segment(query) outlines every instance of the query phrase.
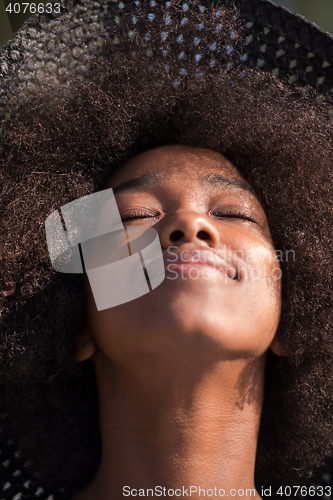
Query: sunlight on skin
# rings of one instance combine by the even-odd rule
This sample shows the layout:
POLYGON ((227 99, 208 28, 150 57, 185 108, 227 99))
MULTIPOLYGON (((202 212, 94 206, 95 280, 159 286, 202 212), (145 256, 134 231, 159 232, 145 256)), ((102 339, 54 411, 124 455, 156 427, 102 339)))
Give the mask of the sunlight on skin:
POLYGON ((214 151, 177 145, 157 148, 133 157, 108 179, 105 188, 113 188, 124 225, 141 225, 153 227, 158 232, 168 270, 166 278, 155 290, 131 302, 98 312, 86 279, 87 327, 78 344, 76 360, 82 361, 90 358, 95 368, 99 393, 103 453, 100 468, 91 483, 75 496, 75 500, 122 498, 124 485, 134 488, 153 488, 158 485, 173 488, 198 484, 203 488, 254 488, 254 466, 262 403, 266 354, 270 347, 279 356, 284 352, 274 338, 279 320, 281 304, 281 291, 278 262, 264 211, 250 187, 231 163, 214 151), (219 258, 216 268, 197 251, 219 258))

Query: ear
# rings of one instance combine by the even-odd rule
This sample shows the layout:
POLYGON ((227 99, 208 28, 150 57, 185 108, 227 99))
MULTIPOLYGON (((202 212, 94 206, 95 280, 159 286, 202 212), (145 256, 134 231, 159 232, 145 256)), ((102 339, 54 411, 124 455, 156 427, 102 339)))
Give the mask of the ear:
POLYGON ((270 350, 275 354, 280 357, 284 357, 288 356, 288 352, 287 350, 275 337, 272 342, 270 346, 270 350))
POLYGON ((80 362, 88 360, 92 357, 96 350, 96 344, 86 329, 78 338, 76 344, 76 349, 72 359, 76 362, 80 362))

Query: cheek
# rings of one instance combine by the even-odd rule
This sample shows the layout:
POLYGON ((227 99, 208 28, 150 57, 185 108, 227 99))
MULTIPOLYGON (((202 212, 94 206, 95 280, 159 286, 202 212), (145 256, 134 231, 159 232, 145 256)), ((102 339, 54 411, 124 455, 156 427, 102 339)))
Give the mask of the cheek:
POLYGON ((282 273, 280 267, 277 257, 273 248, 269 246, 255 244, 248 247, 246 251, 242 252, 244 256, 244 262, 243 273, 248 275, 248 277, 254 281, 264 282, 266 282, 269 287, 278 290, 280 289, 280 285, 282 273))
MULTIPOLYGON (((101 353, 108 359, 112 361, 123 359, 129 356, 133 348, 133 343, 136 339, 138 331, 141 331, 140 324, 140 318, 142 318, 142 308, 138 307, 138 302, 142 304, 142 300, 147 300, 148 294, 140 298, 130 302, 104 310, 98 311, 95 302, 88 279, 85 275, 84 284, 87 325, 87 331, 97 347, 99 353, 101 353)), ((141 341, 143 337, 141 334, 141 341)))
POLYGON ((281 271, 279 263, 274 250, 270 245, 254 244, 247 246, 246 255, 244 252, 244 264, 241 270, 240 276, 243 283, 243 291, 244 309, 247 314, 250 326, 263 334, 256 337, 263 340, 263 347, 268 347, 273 339, 279 322, 281 309, 281 271))

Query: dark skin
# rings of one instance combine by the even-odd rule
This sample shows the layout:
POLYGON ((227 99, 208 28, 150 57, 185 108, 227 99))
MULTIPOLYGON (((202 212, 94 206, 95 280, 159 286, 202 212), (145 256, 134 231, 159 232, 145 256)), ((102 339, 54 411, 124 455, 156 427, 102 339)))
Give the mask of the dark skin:
POLYGON ((86 488, 74 496, 75 500, 111 500, 123 498, 123 485, 138 490, 158 486, 174 489, 196 485, 206 489, 222 488, 234 498, 241 498, 236 490, 254 489, 254 466, 263 395, 265 363, 268 349, 283 356, 283 350, 274 338, 280 317, 281 289, 279 267, 265 213, 255 195, 237 170, 226 158, 211 150, 176 145, 157 148, 133 157, 108 179, 105 188, 114 188, 131 179, 154 173, 148 185, 126 188, 115 194, 118 207, 125 225, 153 226, 159 235, 167 270, 166 278, 155 290, 133 301, 98 312, 87 279, 86 292, 88 323, 79 341, 76 356, 77 361, 91 359, 95 369, 99 394, 103 450, 100 468, 86 488), (206 262, 187 262, 197 249, 224 257, 224 263, 218 271, 206 262), (168 250, 172 246, 179 260, 173 265, 168 250))

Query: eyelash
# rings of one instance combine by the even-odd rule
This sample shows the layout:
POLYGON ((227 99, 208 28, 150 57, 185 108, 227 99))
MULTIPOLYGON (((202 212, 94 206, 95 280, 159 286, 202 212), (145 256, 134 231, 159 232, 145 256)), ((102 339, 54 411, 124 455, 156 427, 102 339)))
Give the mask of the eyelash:
MULTIPOLYGON (((246 220, 250 222, 258 224, 258 222, 252 217, 241 211, 235 210, 230 211, 210 211, 209 214, 214 216, 218 218, 236 218, 246 220)), ((148 212, 143 212, 133 211, 128 214, 123 216, 122 219, 123 222, 130 220, 140 219, 147 218, 155 218, 161 215, 157 213, 153 214, 148 212)))
POLYGON ((225 217, 226 218, 236 218, 245 220, 258 224, 257 220, 254 217, 250 216, 242 211, 240 211, 236 209, 228 211, 229 210, 221 211, 210 211, 209 214, 221 218, 225 217))
POLYGON ((143 212, 136 211, 134 211, 127 214, 122 217, 122 221, 124 222, 124 221, 137 219, 144 218, 153 218, 158 216, 160 214, 154 214, 147 212, 141 211, 143 212))

